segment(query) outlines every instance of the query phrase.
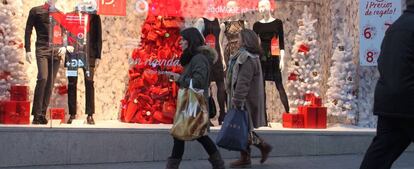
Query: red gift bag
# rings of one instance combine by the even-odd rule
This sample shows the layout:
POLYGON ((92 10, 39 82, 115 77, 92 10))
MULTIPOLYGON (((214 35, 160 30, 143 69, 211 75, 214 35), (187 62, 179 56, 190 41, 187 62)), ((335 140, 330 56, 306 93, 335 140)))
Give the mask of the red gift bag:
POLYGON ((62 124, 65 120, 65 109, 63 108, 50 108, 49 110, 51 114, 51 118, 54 120, 61 120, 62 122, 62 124))
POLYGON ((283 120, 282 124, 284 128, 304 128, 304 118, 303 114, 295 114, 283 113, 282 120, 283 118, 283 120))
POLYGON ((30 124, 30 102, 26 101, 7 101, 3 102, 3 116, 2 118, 3 124, 30 124))
POLYGON ((29 101, 29 87, 27 86, 14 85, 16 86, 11 86, 10 93, 10 99, 13 101, 29 101))

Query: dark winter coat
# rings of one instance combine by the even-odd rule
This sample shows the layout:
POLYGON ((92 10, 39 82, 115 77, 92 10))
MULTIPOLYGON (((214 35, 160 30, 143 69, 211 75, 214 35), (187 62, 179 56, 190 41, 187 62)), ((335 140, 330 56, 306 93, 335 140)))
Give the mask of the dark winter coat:
POLYGON ((413 109, 414 101, 414 6, 409 6, 407 10, 403 14, 387 31, 381 46, 381 52, 378 61, 378 67, 380 75, 375 91, 374 110, 374 114, 384 116, 410 118, 414 118, 414 107, 413 109))
POLYGON ((227 75, 228 77, 226 81, 227 90, 229 95, 228 108, 245 107, 247 111, 250 115, 251 129, 260 127, 268 125, 267 124, 264 97, 265 96, 262 72, 259 55, 252 54, 242 48, 230 59, 230 65, 229 69, 231 69, 227 75))
POLYGON ((192 79, 193 87, 197 89, 204 89, 204 94, 207 99, 208 95, 208 91, 210 83, 210 73, 211 65, 213 65, 217 60, 217 53, 214 49, 207 46, 202 46, 198 48, 199 53, 192 57, 191 61, 184 67, 184 71, 183 72, 178 80, 178 85, 179 83, 180 88, 188 88, 190 83, 191 78, 192 79))

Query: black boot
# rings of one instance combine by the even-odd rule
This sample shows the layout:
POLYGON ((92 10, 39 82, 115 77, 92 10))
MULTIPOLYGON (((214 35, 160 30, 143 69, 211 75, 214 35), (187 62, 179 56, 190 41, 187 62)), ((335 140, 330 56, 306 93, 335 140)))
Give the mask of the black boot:
POLYGON ((47 124, 48 122, 48 121, 45 116, 39 115, 35 115, 33 119, 32 124, 36 124, 34 125, 41 124, 47 124))
POLYGON ((32 124, 37 125, 37 124, 41 124, 42 118, 41 120, 40 116, 34 115, 34 117, 32 123, 32 124))
POLYGON ((216 152, 210 156, 208 160, 209 160, 212 165, 213 169, 225 169, 224 161, 223 160, 218 150, 217 152, 216 152))
POLYGON ((95 123, 95 122, 92 115, 88 115, 87 118, 87 124, 92 125, 96 124, 95 123))
POLYGON ((231 163, 230 164, 230 168, 251 168, 251 163, 250 148, 248 148, 247 151, 240 151, 240 159, 237 160, 231 163))
POLYGON ((260 143, 259 144, 255 144, 256 147, 260 150, 262 158, 261 156, 261 158, 260 163, 264 163, 267 159, 270 152, 272 151, 273 147, 265 142, 264 141, 263 139, 260 139, 260 143))
POLYGON ((167 162, 166 169, 178 169, 181 161, 181 159, 168 158, 167 162))
POLYGON ((70 115, 69 120, 68 118, 67 124, 71 124, 74 119, 76 119, 76 115, 70 115))

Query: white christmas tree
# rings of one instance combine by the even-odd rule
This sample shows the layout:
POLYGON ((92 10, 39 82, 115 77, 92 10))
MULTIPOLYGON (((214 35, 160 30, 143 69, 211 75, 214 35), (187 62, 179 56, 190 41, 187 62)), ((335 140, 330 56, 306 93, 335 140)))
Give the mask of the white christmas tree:
POLYGON ((304 101, 304 94, 313 94, 320 97, 320 81, 321 77, 320 74, 319 53, 319 49, 316 43, 316 31, 313 25, 318 21, 312 18, 312 13, 311 15, 307 6, 305 6, 304 12, 302 15, 302 19, 298 19, 299 30, 295 37, 294 45, 292 50, 292 54, 288 70, 289 74, 289 79, 287 85, 287 94, 290 101, 290 106, 293 112, 296 110, 298 106, 310 104, 304 101))
POLYGON ((26 73, 27 67, 25 64, 25 60, 23 50, 23 42, 18 32, 22 32, 18 26, 15 23, 21 22, 22 10, 22 4, 21 0, 3 0, 0 4, 0 100, 7 99, 9 95, 8 90, 11 85, 28 85, 28 78, 26 73))
POLYGON ((326 94, 326 105, 328 109, 328 113, 333 116, 341 117, 345 117, 345 123, 355 124, 356 120, 357 108, 356 101, 355 84, 356 66, 353 61, 351 41, 350 39, 344 36, 344 33, 339 33, 337 37, 340 40, 334 52, 332 59, 332 65, 330 69, 330 76, 328 80, 328 84, 329 88, 326 94))

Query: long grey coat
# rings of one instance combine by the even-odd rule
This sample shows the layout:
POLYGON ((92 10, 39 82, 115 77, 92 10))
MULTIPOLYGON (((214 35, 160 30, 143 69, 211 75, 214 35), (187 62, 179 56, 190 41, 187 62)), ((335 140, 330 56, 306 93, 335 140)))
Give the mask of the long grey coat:
POLYGON ((265 109, 264 96, 264 88, 263 79, 259 55, 252 54, 244 49, 240 49, 231 59, 230 63, 234 62, 231 65, 230 70, 227 75, 229 76, 226 82, 227 87, 229 96, 228 104, 230 108, 242 107, 244 106, 250 115, 252 124, 249 126, 256 128, 263 126, 267 126, 267 121, 265 109))

